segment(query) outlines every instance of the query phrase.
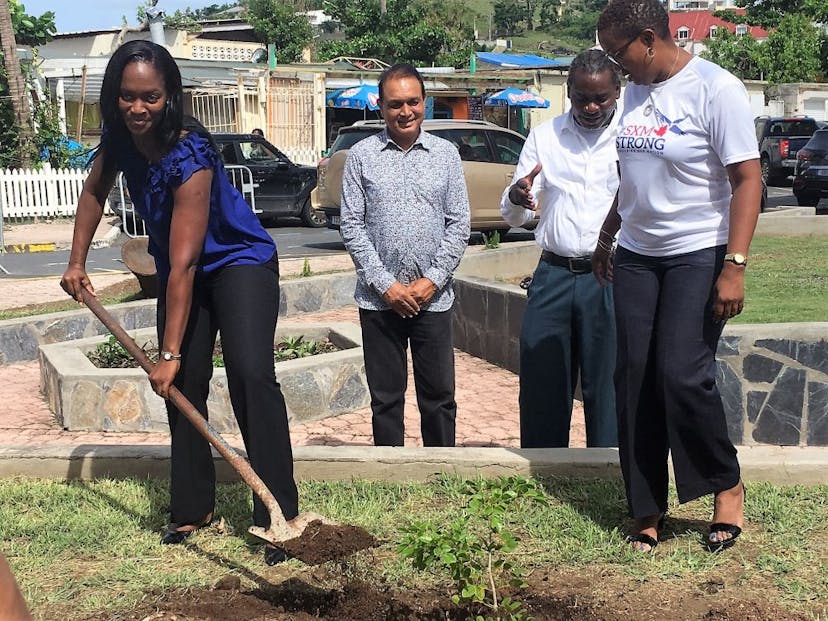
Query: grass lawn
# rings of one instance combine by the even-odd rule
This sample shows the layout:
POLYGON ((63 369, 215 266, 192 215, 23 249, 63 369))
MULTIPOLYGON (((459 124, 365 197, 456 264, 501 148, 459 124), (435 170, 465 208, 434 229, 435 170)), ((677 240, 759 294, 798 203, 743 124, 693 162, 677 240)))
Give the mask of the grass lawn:
MULTIPOLYGON (((698 543, 712 512, 709 498, 678 507, 673 499, 661 543, 653 555, 631 554, 621 536, 626 525, 624 495, 620 481, 558 479, 535 482, 545 498, 543 504, 531 503, 519 494, 511 503, 505 526, 521 538, 510 558, 537 578, 548 575, 551 582, 575 575, 588 584, 584 595, 606 601, 638 593, 657 593, 661 599, 696 592, 705 585, 720 585, 730 597, 760 599, 809 619, 826 619, 828 596, 828 486, 781 487, 763 483, 748 483, 745 532, 735 547, 720 554, 711 554, 698 543)), ((323 568, 311 568, 294 561, 269 569, 261 561, 261 549, 243 534, 249 524, 249 491, 238 483, 218 486, 217 517, 221 521, 179 546, 160 546, 159 540, 166 516, 167 488, 164 482, 146 480, 66 482, 15 479, 0 481, 0 544, 19 580, 25 596, 38 619, 126 618, 117 615, 146 602, 147 593, 208 586, 230 573, 240 577, 244 589, 262 588, 294 577, 311 582, 323 568)), ((437 588, 452 593, 446 576, 416 571, 397 551, 404 526, 417 519, 448 525, 464 504, 463 479, 441 476, 426 484, 304 482, 299 486, 303 509, 317 511, 336 520, 362 526, 383 542, 379 547, 327 565, 330 573, 405 589, 437 588)))
POLYGON ((737 323, 774 323, 828 321, 828 255, 825 250, 828 240, 824 237, 757 236, 753 239, 746 276, 746 302, 744 312, 730 322, 737 323))

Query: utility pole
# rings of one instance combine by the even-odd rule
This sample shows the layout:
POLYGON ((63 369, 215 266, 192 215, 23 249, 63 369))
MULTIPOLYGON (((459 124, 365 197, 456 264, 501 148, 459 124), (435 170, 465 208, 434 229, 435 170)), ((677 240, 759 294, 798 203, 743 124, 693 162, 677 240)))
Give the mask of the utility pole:
POLYGON ((18 131, 18 139, 20 163, 21 167, 29 168, 33 160, 32 144, 31 111, 28 104, 25 82, 21 70, 17 55, 17 47, 8 0, 0 0, 0 40, 2 44, 3 60, 8 79, 10 96, 18 131))

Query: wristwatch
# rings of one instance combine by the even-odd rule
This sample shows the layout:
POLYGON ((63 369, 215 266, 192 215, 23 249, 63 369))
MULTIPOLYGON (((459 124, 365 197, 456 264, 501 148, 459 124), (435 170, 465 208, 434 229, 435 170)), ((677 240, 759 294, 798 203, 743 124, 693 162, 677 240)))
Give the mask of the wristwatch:
POLYGON ((168 351, 161 351, 160 354, 160 358, 164 361, 168 361, 181 360, 183 355, 179 354, 174 354, 168 351))
POLYGON ((724 261, 728 261, 733 263, 738 266, 747 266, 747 258, 745 255, 738 253, 727 253, 724 257, 724 261))

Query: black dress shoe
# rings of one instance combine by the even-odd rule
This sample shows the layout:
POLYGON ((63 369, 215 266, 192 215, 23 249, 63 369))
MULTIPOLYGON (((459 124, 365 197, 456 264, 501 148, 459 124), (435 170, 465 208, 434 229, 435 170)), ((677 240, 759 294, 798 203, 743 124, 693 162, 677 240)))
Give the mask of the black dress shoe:
POLYGON ((272 545, 266 545, 264 549, 264 563, 269 566, 274 566, 287 560, 288 557, 285 551, 272 545))

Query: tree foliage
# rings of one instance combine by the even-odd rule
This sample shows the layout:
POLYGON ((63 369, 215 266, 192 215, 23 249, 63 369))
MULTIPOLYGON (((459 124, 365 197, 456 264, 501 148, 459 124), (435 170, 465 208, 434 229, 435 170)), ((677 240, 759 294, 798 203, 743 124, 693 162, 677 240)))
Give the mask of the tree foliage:
POLYGON ((16 42, 21 45, 38 46, 51 40, 56 32, 54 12, 48 11, 37 17, 26 14, 24 5, 17 0, 9 0, 9 6, 16 42))
POLYGON ((716 11, 715 15, 733 23, 745 23, 760 26, 765 29, 778 27, 786 16, 796 14, 803 15, 818 23, 828 23, 828 2, 824 0, 736 0, 737 7, 745 9, 745 14, 738 14, 731 10, 716 11))
POLYGON ((531 16, 522 0, 496 0, 494 4, 494 11, 493 20, 499 33, 507 35, 520 34, 531 22, 531 16))
POLYGON ((750 35, 738 36, 723 28, 717 30, 716 37, 705 41, 706 50, 701 56, 721 66, 740 78, 755 80, 763 79, 765 63, 763 45, 750 35))
MULTIPOLYGON (((37 153, 46 147, 53 146, 53 133, 48 131, 42 133, 38 131, 34 136, 34 144, 26 146, 28 153, 23 153, 19 144, 20 128, 17 123, 12 103, 8 79, 2 62, 0 62, 0 167, 18 166, 29 158, 31 152, 37 153)), ((26 14, 24 6, 16 0, 9 0, 9 9, 16 42, 20 44, 35 46, 48 42, 56 31, 53 12, 49 11, 37 17, 26 14)), ((43 112, 34 116, 40 127, 52 117, 47 117, 48 104, 41 104, 38 109, 43 112)), ((31 62, 26 62, 22 68, 24 79, 31 75, 31 62)))
POLYGON ((316 55, 323 60, 338 56, 349 56, 372 57, 391 63, 405 61, 420 66, 435 64, 457 66, 465 64, 474 48, 473 33, 468 26, 469 9, 461 2, 454 0, 387 0, 387 12, 381 16, 379 0, 325 0, 323 7, 327 15, 340 24, 345 34, 344 40, 319 42, 316 55))
POLYGON ((303 50, 310 45, 313 35, 312 28, 306 16, 297 13, 297 8, 294 3, 277 0, 245 0, 243 4, 246 10, 246 17, 261 42, 266 44, 275 43, 277 61, 281 63, 295 62, 301 59, 303 50))
POLYGON ((782 18, 776 30, 772 31, 763 46, 762 64, 766 79, 773 84, 785 82, 811 82, 817 80, 822 72, 824 75, 826 59, 821 54, 825 37, 805 14, 789 14, 782 18))
POLYGON ((716 39, 706 41, 709 51, 705 56, 742 78, 765 79, 772 83, 817 81, 828 76, 828 35, 814 23, 828 23, 828 0, 738 0, 738 5, 747 10, 741 15, 728 11, 720 11, 715 14, 728 21, 760 26, 770 31, 765 42, 757 42, 747 35, 739 37, 719 30, 716 39))

